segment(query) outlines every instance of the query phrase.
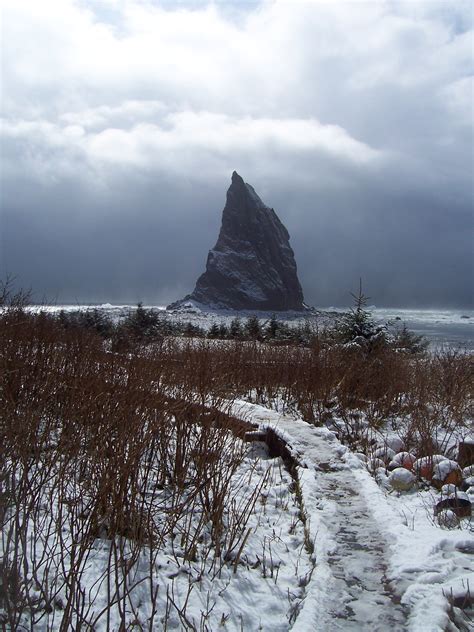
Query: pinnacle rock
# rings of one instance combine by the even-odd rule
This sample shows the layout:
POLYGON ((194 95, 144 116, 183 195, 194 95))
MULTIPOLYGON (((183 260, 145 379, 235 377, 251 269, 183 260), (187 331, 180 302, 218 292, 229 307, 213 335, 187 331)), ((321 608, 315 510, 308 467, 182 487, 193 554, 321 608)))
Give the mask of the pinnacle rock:
POLYGON ((272 208, 266 206, 251 185, 247 184, 238 173, 234 170, 222 216, 222 224, 216 245, 209 252, 206 265, 206 270, 198 279, 194 291, 178 304, 189 299, 213 308, 247 310, 284 311, 305 309, 302 290, 297 275, 297 268, 293 251, 290 246, 288 232, 272 208))

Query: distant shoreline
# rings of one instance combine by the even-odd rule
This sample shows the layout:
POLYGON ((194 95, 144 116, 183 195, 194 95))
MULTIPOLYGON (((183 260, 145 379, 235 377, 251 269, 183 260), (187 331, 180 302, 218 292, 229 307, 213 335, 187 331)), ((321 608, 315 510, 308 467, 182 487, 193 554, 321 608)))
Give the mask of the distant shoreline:
MULTIPOLYGON (((382 323, 389 322, 396 324, 406 323, 407 327, 413 332, 424 336, 429 340, 431 349, 435 350, 445 345, 455 348, 460 347, 474 352, 474 309, 437 309, 369 307, 376 320, 382 323)), ((125 313, 136 308, 136 304, 124 304, 114 305, 110 303, 96 303, 82 304, 77 303, 51 305, 31 304, 28 309, 45 311, 52 313, 62 310, 71 311, 93 309, 102 309, 119 318, 125 313)), ((214 322, 222 322, 239 316, 244 319, 248 314, 247 312, 201 312, 183 311, 179 313, 166 312, 166 317, 184 320, 197 321, 204 325, 210 325, 214 322)), ((350 307, 332 307, 316 308, 314 312, 307 312, 303 314, 276 314, 277 318, 294 322, 300 319, 320 319, 331 318, 350 309, 350 307)), ((166 305, 144 305, 145 308, 166 311, 166 305)), ((271 315, 265 313, 258 313, 259 317, 265 319, 271 315)))

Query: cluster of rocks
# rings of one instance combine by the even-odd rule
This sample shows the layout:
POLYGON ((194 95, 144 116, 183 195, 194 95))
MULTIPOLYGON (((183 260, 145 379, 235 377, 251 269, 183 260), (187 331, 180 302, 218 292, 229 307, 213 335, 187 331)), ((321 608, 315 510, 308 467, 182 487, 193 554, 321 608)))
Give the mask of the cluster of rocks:
POLYGON ((459 525, 460 519, 471 517, 474 500, 474 443, 468 441, 459 443, 455 460, 442 454, 437 454, 419 457, 407 451, 402 440, 396 437, 385 440, 383 445, 376 447, 367 459, 367 467, 375 476, 378 481, 385 484, 388 488, 399 493, 408 492, 418 488, 422 484, 428 484, 439 491, 439 495, 434 506, 434 515, 440 526, 451 528, 459 525))

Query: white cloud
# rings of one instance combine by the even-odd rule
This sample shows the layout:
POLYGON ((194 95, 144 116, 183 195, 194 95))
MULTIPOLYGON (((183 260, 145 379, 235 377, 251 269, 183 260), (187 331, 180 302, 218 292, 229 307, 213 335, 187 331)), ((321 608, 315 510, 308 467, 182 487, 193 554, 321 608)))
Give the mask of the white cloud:
POLYGON ((312 116, 319 119, 318 104, 322 96, 331 103, 341 92, 348 98, 363 99, 360 93, 380 84, 401 86, 438 84, 468 73, 472 58, 470 33, 453 33, 446 23, 429 15, 412 15, 412 6, 381 1, 374 3, 311 3, 267 2, 237 23, 230 21, 215 5, 196 10, 184 9, 168 10, 152 3, 135 0, 116 4, 115 21, 105 22, 95 3, 54 0, 44 3, 33 0, 6 0, 4 58, 7 112, 35 101, 49 114, 94 106, 117 106, 124 101, 150 100, 163 101, 179 110, 194 109, 260 117, 269 115, 298 117, 306 100, 311 99, 314 109, 312 116), (332 83, 340 82, 338 94, 331 96, 332 83))
POLYGON ((105 166, 121 165, 137 168, 145 168, 185 175, 187 171, 194 172, 194 164, 199 164, 201 174, 211 175, 220 157, 224 157, 225 168, 229 168, 229 158, 249 161, 254 156, 265 156, 268 172, 282 170, 277 164, 295 157, 306 159, 327 157, 357 167, 375 165, 388 158, 383 153, 353 138, 342 128, 332 125, 322 125, 315 119, 238 118, 222 114, 186 111, 163 114, 161 105, 128 103, 122 108, 101 108, 63 115, 61 125, 45 121, 3 121, 1 133, 3 139, 14 139, 28 149, 17 164, 16 171, 20 176, 27 160, 29 173, 43 179, 49 171, 59 177, 62 171, 70 176, 73 163, 82 160, 89 168, 86 173, 95 180, 105 166), (162 117, 160 125, 152 122, 132 123, 124 126, 124 117, 148 114, 152 119, 157 110, 162 117), (111 120, 118 118, 122 121, 122 127, 111 126, 111 120), (100 124, 102 129, 93 129, 100 124))
MULTIPOLYGON (((50 123, 53 144, 64 124, 79 125, 88 132, 81 142, 86 155, 142 164, 164 148, 175 150, 187 146, 188 151, 201 152, 203 145, 221 153, 243 149, 258 151, 271 145, 281 151, 317 151, 358 164, 368 164, 383 152, 419 152, 416 127, 406 120, 406 130, 398 130, 393 147, 393 112, 399 107, 417 109, 423 99, 445 116, 444 138, 457 130, 456 119, 468 120, 473 111, 470 102, 460 96, 472 66, 471 31, 454 30, 455 19, 418 3, 265 2, 233 21, 215 5, 184 8, 138 0, 108 1, 109 14, 100 2, 53 0, 42 4, 34 0, 4 0, 4 115, 11 121, 41 121, 50 123), (393 95, 390 103, 379 102, 381 90, 393 95)), ((467 22, 468 9, 463 3, 448 5, 454 16, 467 22)), ((424 123, 417 127, 425 142, 427 137, 424 123)))

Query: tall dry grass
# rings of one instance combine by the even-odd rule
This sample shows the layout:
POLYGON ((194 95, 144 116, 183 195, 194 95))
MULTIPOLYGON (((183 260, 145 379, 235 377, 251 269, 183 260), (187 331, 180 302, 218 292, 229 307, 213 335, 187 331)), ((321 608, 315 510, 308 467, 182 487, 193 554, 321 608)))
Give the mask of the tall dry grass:
MULTIPOLYGON (((102 338, 81 327, 65 328, 57 321, 43 314, 32 315, 15 308, 0 314, 0 523, 2 556, 0 566, 2 625, 12 630, 56 625, 60 630, 93 629, 100 621, 108 627, 114 607, 125 629, 135 605, 134 592, 147 586, 149 603, 157 604, 157 585, 153 579, 157 556, 172 541, 181 560, 198 560, 215 571, 238 550, 246 533, 246 523, 261 490, 256 486, 243 505, 234 502, 233 478, 245 454, 246 446, 237 436, 241 431, 222 412, 224 404, 214 390, 206 349, 195 349, 188 364, 170 345, 165 354, 159 349, 123 354, 107 352, 102 338), (108 561, 97 578, 93 595, 83 582, 98 540, 108 542, 108 561)), ((162 615, 154 605, 148 629, 155 629, 156 617, 162 615)), ((187 615, 169 594, 169 604, 173 601, 184 621, 187 615)))
POLYGON ((223 564, 236 562, 245 544, 248 520, 261 491, 257 486, 243 503, 235 501, 232 480, 245 454, 245 445, 240 439, 245 430, 224 413, 236 397, 294 410, 311 424, 333 423, 343 440, 364 450, 382 424, 393 423, 411 450, 430 455, 444 448, 454 433, 467 431, 473 416, 473 355, 450 350, 433 354, 408 355, 386 346, 371 351, 328 344, 327 337, 312 331, 310 346, 264 344, 257 341, 217 340, 168 337, 122 340, 113 347, 93 330, 42 314, 28 314, 17 304, 0 313, 0 520, 2 556, 0 566, 2 624, 9 629, 34 628, 42 622, 60 629, 92 629, 101 622, 109 626, 112 609, 117 612, 124 630, 129 624, 136 591, 146 589, 151 608, 148 630, 176 611, 184 627, 189 626, 185 605, 179 605, 171 592, 167 597, 166 613, 159 612, 157 587, 153 569, 164 546, 171 541, 180 562, 200 561, 208 571, 219 573, 223 564), (96 541, 108 542, 108 560, 91 590, 85 591, 83 582, 96 541))

